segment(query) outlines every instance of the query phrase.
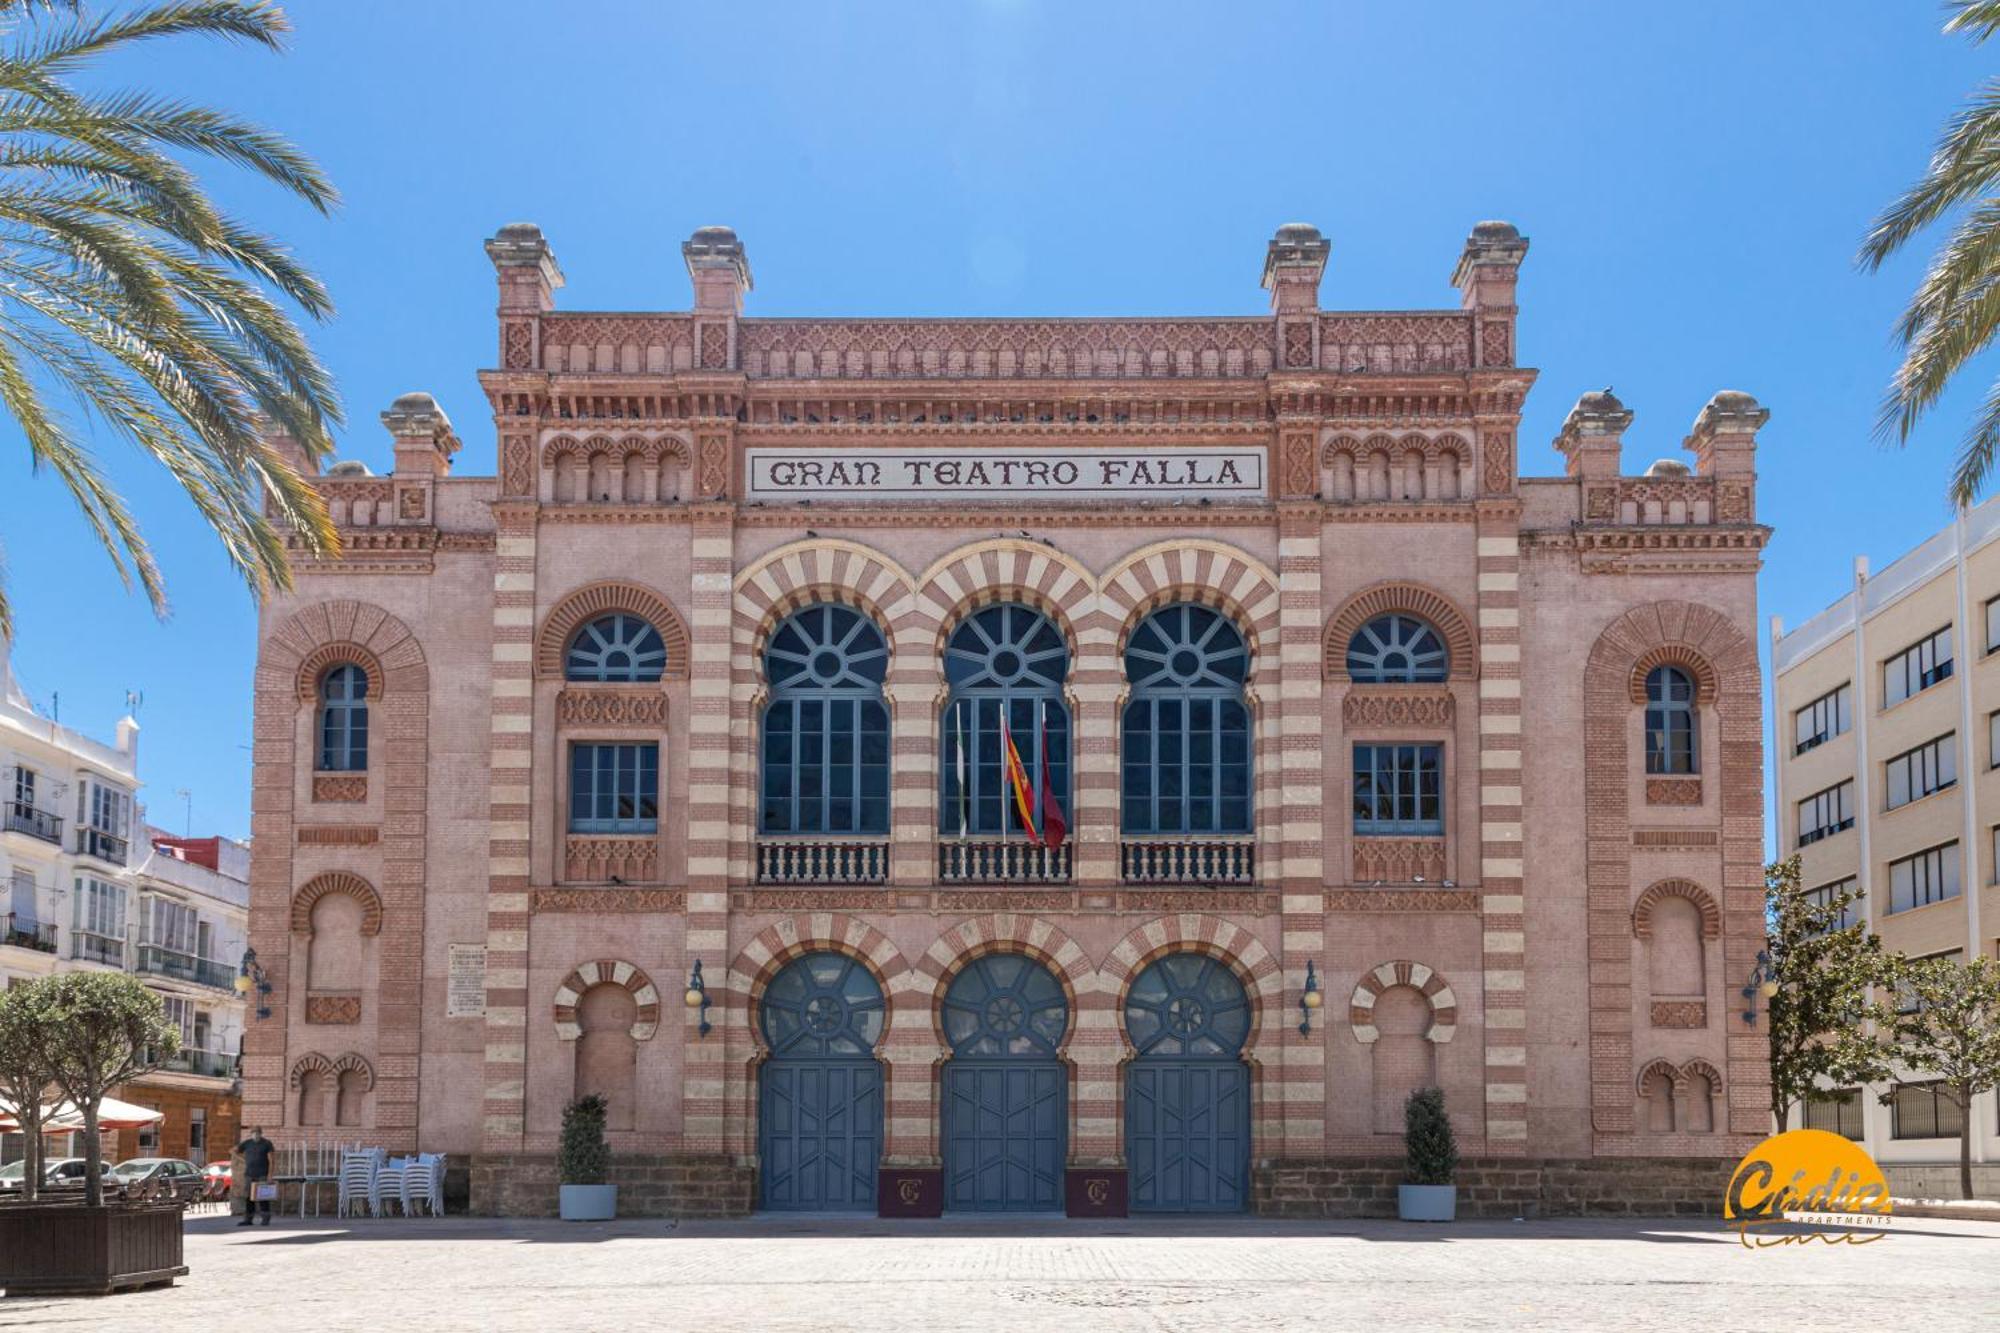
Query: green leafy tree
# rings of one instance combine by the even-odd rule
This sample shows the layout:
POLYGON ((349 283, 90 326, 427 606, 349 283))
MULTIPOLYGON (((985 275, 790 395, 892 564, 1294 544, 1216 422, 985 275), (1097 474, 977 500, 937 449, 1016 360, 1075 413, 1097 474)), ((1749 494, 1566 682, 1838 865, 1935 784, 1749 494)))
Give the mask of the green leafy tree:
MULTIPOLYGON (((161 575, 132 514, 57 401, 74 403, 106 433, 153 457, 183 487, 254 592, 290 586, 283 530, 295 531, 312 552, 337 549, 337 534, 316 490, 269 441, 281 429, 314 460, 329 452, 339 409, 332 383, 281 300, 320 320, 333 309, 323 285, 278 242, 221 212, 183 161, 205 159, 249 170, 324 213, 337 201, 332 187, 315 163, 278 136, 221 111, 144 91, 85 88, 77 80, 98 57, 173 36, 209 36, 279 50, 290 23, 274 5, 243 0, 178 0, 117 6, 98 16, 81 0, 0 0, 0 405, 20 427, 33 468, 54 473, 129 586, 135 579, 162 615, 167 601, 161 575)), ((4 588, 0 588, 0 635, 12 628, 4 588)))
POLYGON ((591 1094, 578 1099, 566 1106, 563 1115, 557 1162, 560 1183, 571 1185, 600 1185, 606 1183, 611 1152, 605 1135, 607 1103, 603 1095, 591 1094))
MULTIPOLYGON (((1876 220, 1860 251, 1863 267, 1876 270, 1927 229, 1949 217, 1957 219, 1929 265, 1896 328, 1905 352, 1884 402, 1879 428, 1885 437, 1904 443, 1960 370, 1989 346, 2000 327, 2000 176, 2000 80, 1988 80, 1947 124, 1923 176, 1876 220)), ((1948 490, 1958 505, 1971 504, 1991 470, 2000 440, 2000 381, 1994 382, 1962 443, 1948 490)), ((1944 29, 1982 44, 2000 30, 2000 0, 1953 0, 1944 29)))
POLYGON ((1454 1182, 1458 1156, 1454 1133, 1445 1105, 1442 1089, 1430 1087, 1413 1091, 1406 1100, 1405 1111, 1406 1183, 1417 1185, 1448 1185, 1454 1182))
MULTIPOLYGON (((1895 1024, 1899 1058, 1908 1066, 1941 1078, 1943 1093, 1959 1108, 1961 1121, 1959 1167, 1962 1198, 1972 1199, 1971 1145, 1973 1130, 1972 1099, 2000 1085, 2000 961, 1978 955, 1964 963, 1941 957, 1907 960, 1900 971, 1904 1011, 1895 1024)), ((1882 1100, 1889 1101, 1894 1093, 1884 1093, 1882 1100)))
POLYGON ((143 1073, 179 1050, 180 1030, 166 1020, 162 1000, 131 975, 106 972, 61 973, 37 984, 46 989, 37 1008, 42 1049, 51 1080, 82 1114, 87 1206, 102 1203, 101 1150, 98 1123, 101 1104, 111 1089, 143 1073))
POLYGON ((1885 1037, 1895 1022, 1893 1007, 1873 997, 1894 985, 1898 962, 1860 922, 1843 928, 1841 918, 1860 896, 1852 892, 1838 893, 1821 902, 1801 889, 1798 856, 1767 867, 1766 904, 1767 950, 1777 989, 1767 1002, 1766 1020, 1770 1043, 1772 1115, 1783 1128, 1793 1108, 1819 1088, 1887 1082, 1893 1077, 1885 1037))
POLYGON ((43 982, 36 981, 0 992, 0 1095, 11 1107, 24 1139, 23 1197, 31 1202, 38 1196, 43 1168, 42 1126, 49 1110, 47 1093, 52 1080, 43 1047, 46 1020, 40 1011, 45 997, 43 982))

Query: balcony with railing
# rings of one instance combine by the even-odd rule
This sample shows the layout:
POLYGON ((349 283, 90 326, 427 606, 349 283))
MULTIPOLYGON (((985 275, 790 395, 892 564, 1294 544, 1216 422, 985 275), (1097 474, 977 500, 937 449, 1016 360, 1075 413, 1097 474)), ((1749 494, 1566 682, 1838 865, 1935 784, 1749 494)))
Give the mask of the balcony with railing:
POLYGON ((80 827, 76 830, 76 852, 80 855, 90 856, 117 866, 123 866, 127 863, 128 845, 127 839, 96 828, 80 827))
POLYGON ((1121 873, 1125 884, 1221 885, 1249 886, 1255 882, 1255 843, 1252 837, 1130 837, 1121 842, 1121 873))
POLYGON ((151 944, 141 944, 138 951, 138 972, 169 978, 228 991, 234 988, 235 970, 226 964, 162 946, 151 944))
POLYGON ((125 941, 121 938, 101 935, 82 930, 72 930, 70 959, 108 964, 123 968, 125 959, 125 941))
POLYGON ((0 809, 0 825, 6 832, 19 832, 40 840, 60 845, 62 819, 52 812, 22 800, 9 800, 0 809))
POLYGON ((762 837, 755 843, 756 881, 760 885, 784 886, 847 885, 877 885, 888 881, 889 843, 883 838, 786 838, 762 837))
POLYGON ((1067 884, 1071 877, 1071 842, 1056 848, 1032 845, 1023 838, 1008 840, 992 839, 946 840, 938 844, 939 882, 954 884, 1067 884))
POLYGON ((235 1074, 235 1055, 223 1052, 184 1048, 173 1055, 160 1060, 158 1067, 167 1071, 216 1078, 232 1078, 235 1074))
POLYGON ((11 913, 0 917, 0 945, 53 954, 57 951, 55 923, 43 922, 25 914, 11 913))

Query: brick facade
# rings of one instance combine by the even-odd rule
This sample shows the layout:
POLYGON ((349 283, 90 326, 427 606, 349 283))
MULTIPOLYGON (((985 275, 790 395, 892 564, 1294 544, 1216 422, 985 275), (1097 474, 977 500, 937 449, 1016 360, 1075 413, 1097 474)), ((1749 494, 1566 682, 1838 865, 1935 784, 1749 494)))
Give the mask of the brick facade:
POLYGON ((1056 975, 1070 1010, 1060 1047, 1072 1181, 1127 1169, 1125 992, 1148 962, 1183 951, 1221 960, 1247 997, 1253 1206, 1270 1211, 1368 1211, 1381 1203, 1401 1143, 1378 1114, 1421 1076, 1442 1086, 1459 1132, 1474 1211, 1612 1209, 1618 1191, 1678 1209, 1762 1133, 1763 1039, 1728 1003, 1758 947, 1759 695, 1749 638, 1763 529, 1754 522, 1754 401, 1718 394, 1687 440, 1696 464, 1621 475, 1622 404, 1588 394, 1559 437, 1569 475, 1523 479, 1516 461, 1521 406, 1536 373, 1514 363, 1515 288, 1527 241, 1490 222, 1473 231, 1454 276, 1460 309, 1391 315, 1321 310, 1325 241, 1296 225, 1271 241, 1269 318, 1071 321, 762 320, 743 316, 748 260, 727 229, 704 229, 685 246, 696 306, 686 314, 559 313, 560 271, 538 229, 510 225, 487 243, 500 281, 498 368, 480 372, 493 416, 497 476, 452 476, 459 437, 428 395, 407 395, 384 414, 396 451, 389 477, 338 469, 320 481, 346 540, 339 559, 299 561, 298 589, 266 607, 258 670, 253 939, 276 990, 246 1049, 246 1115, 282 1139, 329 1134, 468 1157, 474 1208, 534 1214, 552 1210, 555 1131, 580 1075, 617 1078, 635 1113, 612 1137, 625 1212, 739 1213, 759 1199, 760 996, 789 960, 823 949, 858 959, 882 990, 883 1168, 938 1170, 946 986, 987 953, 1024 953, 1056 975), (944 643, 967 616, 1001 601, 1046 614, 1068 646, 1072 838, 1055 873, 964 876, 938 829, 944 643), (887 836, 802 851, 758 834, 760 723, 770 694, 763 652, 784 616, 823 601, 857 609, 883 636, 891 740, 887 836), (1166 845, 1120 832, 1124 649, 1148 614, 1184 602, 1214 609, 1246 645, 1254 832, 1166 845), (1258 460, 1249 495, 1155 488, 1127 498, 769 496, 752 451, 805 450, 830 462, 912 445, 1062 459, 1213 448, 1258 460), (660 747, 658 831, 567 832, 568 746, 642 740, 660 747), (1388 741, 1442 746, 1442 831, 1356 836, 1349 747, 1388 741), (317 672, 349 660, 371 671, 370 767, 330 785, 311 760, 317 672), (646 685, 564 681, 562 657, 579 626, 607 611, 642 617, 660 632, 666 667, 646 685), (1644 671, 1666 661, 1699 679, 1698 773, 1648 776, 1643 763, 1644 671), (1450 659, 1442 680, 1404 685, 1353 681, 1346 642, 1380 614, 1433 625, 1450 659), (315 903, 334 892, 357 902, 364 985, 314 1008, 315 903), (1701 995, 1650 993, 1651 905, 1667 891, 1708 904, 1674 966, 1700 969, 1701 995), (1643 1130, 1639 1072, 1663 1060, 1716 1109, 1643 1130), (623 988, 632 1045, 582 1058, 594 988, 623 988), (326 1127, 301 1125, 297 1069, 353 1071, 326 1127), (1299 1030, 1308 963, 1326 1004, 1299 1030), (1378 1041, 1375 1006, 1417 1023, 1378 1041), (698 961, 710 1006, 681 1003, 698 961))

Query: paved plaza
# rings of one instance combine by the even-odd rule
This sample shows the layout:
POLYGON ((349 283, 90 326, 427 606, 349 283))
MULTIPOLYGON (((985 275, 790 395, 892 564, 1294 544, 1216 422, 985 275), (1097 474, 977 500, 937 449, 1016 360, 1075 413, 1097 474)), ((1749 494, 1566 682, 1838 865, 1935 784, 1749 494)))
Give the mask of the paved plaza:
POLYGON ((1747 1251, 1715 1221, 1473 1222, 1438 1228, 1387 1222, 1087 1222, 1058 1219, 976 1224, 762 1219, 740 1223, 624 1222, 604 1225, 474 1219, 281 1222, 268 1229, 237 1230, 221 1217, 189 1222, 189 1276, 172 1289, 99 1300, 0 1301, 0 1328, 331 1330, 365 1328, 592 1330, 649 1325, 709 1333, 743 1330, 918 1329, 1255 1330, 1306 1328, 1734 1328, 1832 1323, 1845 1327, 1923 1327, 1926 1333, 2000 1327, 2000 1225, 1912 1219, 1879 1244, 1747 1251))

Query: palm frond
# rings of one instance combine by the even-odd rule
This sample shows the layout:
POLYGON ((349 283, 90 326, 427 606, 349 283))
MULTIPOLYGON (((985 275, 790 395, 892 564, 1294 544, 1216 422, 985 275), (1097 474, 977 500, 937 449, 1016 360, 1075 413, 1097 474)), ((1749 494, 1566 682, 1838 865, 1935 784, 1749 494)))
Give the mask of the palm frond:
POLYGON ((1992 192, 2000 177, 2000 80, 1989 81, 1948 124, 1923 177, 1875 220, 1860 252, 1860 262, 1866 269, 1876 270, 1915 236, 1958 206, 1992 192))
POLYGON ((1989 388, 1978 416, 1962 441, 1950 484, 1949 497, 1958 507, 1967 507, 1975 501, 1992 473, 1997 451, 2000 451, 2000 380, 1996 380, 1989 388))
POLYGON ((1969 33, 1975 42, 1982 42, 2000 30, 2000 0, 1954 0, 1950 7, 1956 11, 1943 27, 1947 34, 1969 33))
POLYGON ((284 35, 290 31, 289 21, 274 4, 237 0, 178 0, 96 19, 79 18, 64 22, 39 38, 24 42, 16 55, 26 63, 54 72, 115 48, 158 38, 191 35, 225 37, 281 50, 284 35))

